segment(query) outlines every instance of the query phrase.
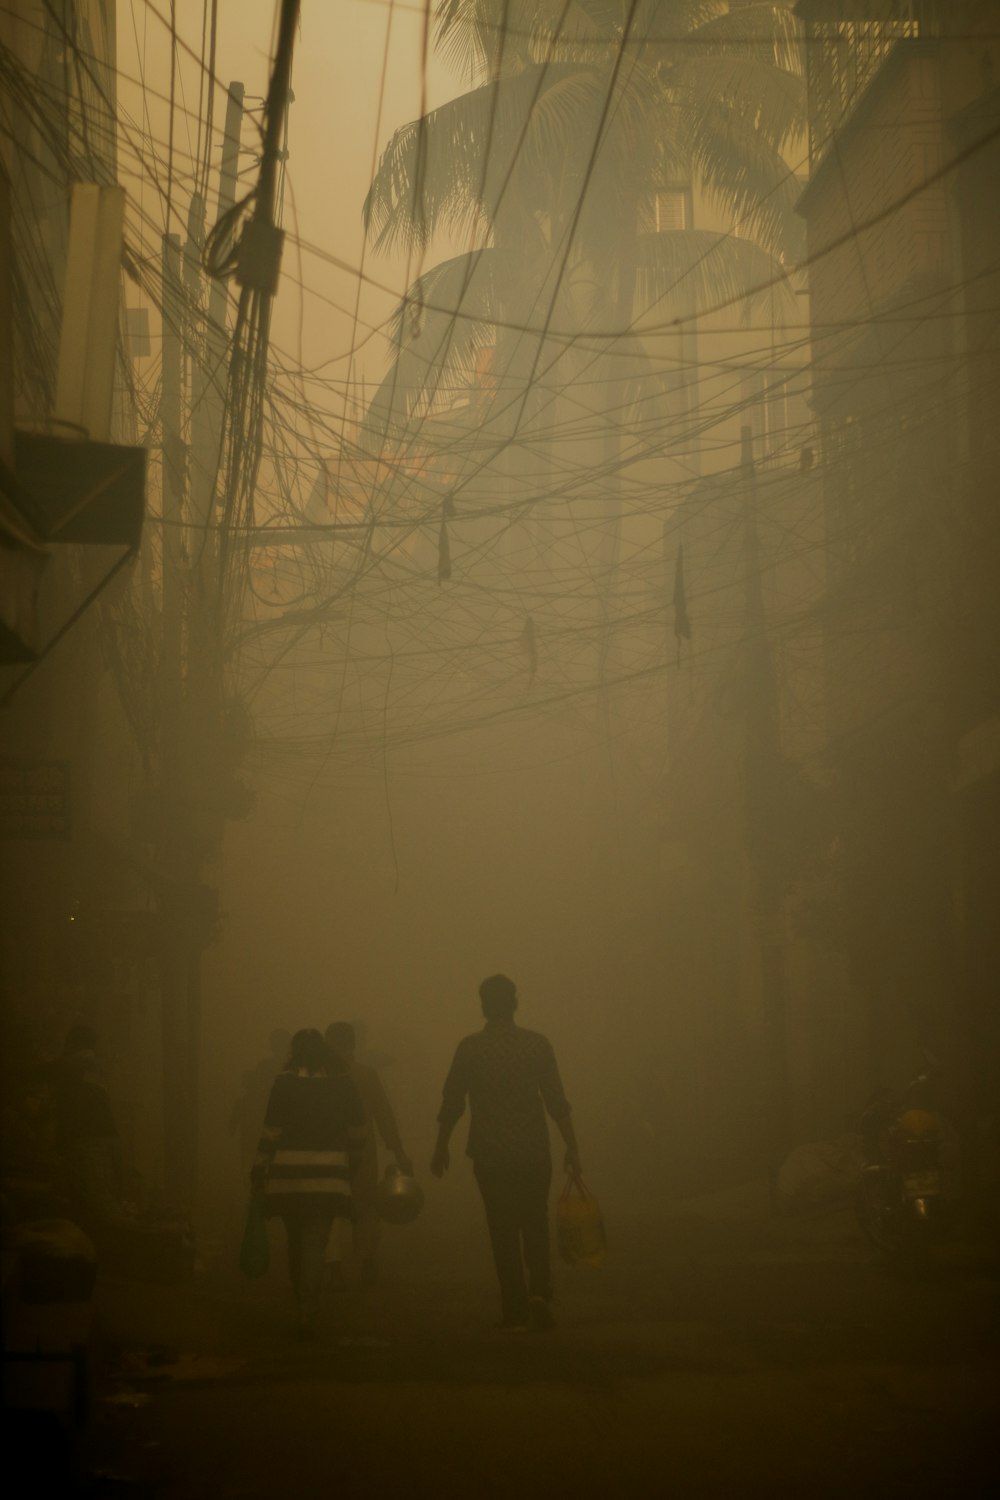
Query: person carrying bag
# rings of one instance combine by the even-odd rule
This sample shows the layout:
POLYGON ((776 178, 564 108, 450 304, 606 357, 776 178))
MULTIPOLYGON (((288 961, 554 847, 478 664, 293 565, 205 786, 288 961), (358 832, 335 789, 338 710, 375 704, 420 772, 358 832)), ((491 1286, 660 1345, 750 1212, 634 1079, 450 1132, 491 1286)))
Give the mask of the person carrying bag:
POLYGON ((355 1086, 344 1065, 332 1056, 320 1032, 310 1029, 297 1032, 292 1038, 289 1061, 272 1086, 256 1161, 251 1173, 252 1196, 247 1228, 251 1232, 253 1216, 261 1210, 265 1218, 281 1217, 286 1229, 290 1278, 296 1306, 296 1328, 301 1337, 313 1334, 320 1308, 325 1249, 334 1220, 352 1213, 352 1183, 365 1138, 365 1114, 355 1086))

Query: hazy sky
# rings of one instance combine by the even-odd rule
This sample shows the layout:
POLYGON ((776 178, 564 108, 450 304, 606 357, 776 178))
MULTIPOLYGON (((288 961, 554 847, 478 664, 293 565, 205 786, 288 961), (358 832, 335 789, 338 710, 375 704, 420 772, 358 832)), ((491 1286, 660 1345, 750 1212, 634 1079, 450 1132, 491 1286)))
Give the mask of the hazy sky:
MULTIPOLYGON (((363 251, 362 206, 376 158, 396 128, 419 114, 423 96, 431 107, 465 87, 464 80, 434 61, 432 39, 425 85, 422 64, 424 15, 420 5, 379 0, 304 0, 295 47, 285 223, 289 236, 275 312, 274 339, 294 363, 312 367, 331 360, 324 373, 336 380, 347 377, 347 353, 392 311, 394 296, 366 282, 363 287, 356 335, 354 309, 363 251), (290 242, 293 235, 348 264, 344 271, 290 242), (379 99, 384 64, 385 81, 380 114, 379 99)), ((120 106, 135 136, 155 137, 161 189, 167 181, 171 55, 167 5, 119 0, 120 106), (137 83, 142 77, 148 86, 144 106, 137 83)), ((225 110, 224 88, 230 80, 242 81, 257 119, 267 84, 277 8, 275 0, 220 0, 218 26, 214 133, 220 140, 225 110)), ((202 0, 180 0, 176 7, 179 41, 175 54, 172 227, 183 234, 191 181, 191 158, 197 155, 203 12, 202 0)), ((153 184, 129 178, 129 148, 122 147, 122 176, 151 222, 163 217, 163 195, 153 184)), ((364 270, 377 282, 402 290, 407 280, 407 263, 369 254, 364 270)), ((353 372, 374 381, 384 370, 385 342, 377 332, 359 351, 353 372)), ((253 128, 244 130, 244 179, 252 180, 253 128)), ((209 221, 214 216, 214 200, 209 196, 209 221)))

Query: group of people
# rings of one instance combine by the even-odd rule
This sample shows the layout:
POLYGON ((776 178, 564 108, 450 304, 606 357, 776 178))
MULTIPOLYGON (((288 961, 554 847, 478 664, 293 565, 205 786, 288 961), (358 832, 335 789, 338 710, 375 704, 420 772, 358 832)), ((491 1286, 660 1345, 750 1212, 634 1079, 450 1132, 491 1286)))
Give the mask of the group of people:
POLYGON ((303 1029, 291 1036, 287 1061, 272 1083, 250 1178, 253 1191, 264 1195, 266 1213, 283 1219, 287 1235, 290 1273, 302 1332, 312 1329, 319 1308, 324 1278, 340 1270, 335 1224, 342 1219, 353 1223, 353 1248, 359 1262, 361 1281, 369 1286, 378 1278, 378 1136, 392 1153, 399 1169, 410 1176, 414 1167, 403 1146, 395 1116, 376 1070, 357 1059, 355 1026, 336 1021, 322 1034, 316 1029, 303 1029))
MULTIPOLYGON (((378 1278, 378 1137, 392 1154, 399 1171, 411 1177, 414 1170, 378 1072, 357 1059, 355 1028, 339 1021, 325 1030, 300 1030, 291 1038, 287 1060, 271 1086, 251 1180, 252 1191, 262 1195, 266 1213, 284 1220, 299 1331, 306 1335, 314 1330, 338 1222, 350 1221, 362 1280, 370 1285, 378 1278)), ((553 1049, 545 1037, 516 1024, 517 991, 512 979, 497 973, 478 987, 485 1026, 460 1042, 445 1082, 431 1172, 439 1178, 450 1168, 450 1136, 468 1106, 471 1118, 467 1151, 483 1201, 501 1297, 501 1328, 517 1332, 553 1326, 548 1204, 552 1170, 546 1113, 564 1139, 566 1169, 580 1175, 580 1161, 570 1108, 564 1093, 553 1049)))

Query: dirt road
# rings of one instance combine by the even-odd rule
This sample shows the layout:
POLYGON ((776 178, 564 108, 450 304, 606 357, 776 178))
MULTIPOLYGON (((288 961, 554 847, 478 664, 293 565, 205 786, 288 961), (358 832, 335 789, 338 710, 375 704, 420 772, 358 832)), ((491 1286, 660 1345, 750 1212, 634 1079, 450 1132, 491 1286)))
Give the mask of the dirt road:
POLYGON ((132 1352, 132 1374, 120 1367, 99 1401, 86 1455, 91 1491, 219 1500, 241 1497, 473 1497, 846 1496, 976 1496, 1000 1493, 1000 1462, 995 1434, 1000 1386, 1000 1287, 993 1269, 958 1251, 921 1275, 899 1276, 872 1259, 842 1219, 818 1221, 804 1234, 781 1236, 746 1225, 678 1221, 617 1227, 608 1266, 603 1272, 561 1272, 556 1332, 517 1337, 492 1331, 493 1294, 479 1222, 462 1213, 452 1224, 424 1222, 387 1242, 382 1285, 336 1296, 314 1343, 292 1341, 280 1271, 267 1285, 248 1287, 216 1273, 196 1296, 109 1286, 103 1293, 105 1325, 132 1352), (143 1370, 138 1348, 165 1341, 164 1366, 143 1370))

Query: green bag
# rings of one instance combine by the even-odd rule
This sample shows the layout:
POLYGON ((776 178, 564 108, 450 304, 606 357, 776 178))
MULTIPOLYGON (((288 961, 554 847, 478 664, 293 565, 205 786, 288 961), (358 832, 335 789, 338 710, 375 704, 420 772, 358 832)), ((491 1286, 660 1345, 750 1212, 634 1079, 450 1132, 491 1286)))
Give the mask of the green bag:
POLYGON ((269 1267, 269 1243, 262 1196, 255 1193, 250 1197, 240 1252, 240 1268, 243 1275, 250 1279, 257 1279, 265 1275, 269 1267))

